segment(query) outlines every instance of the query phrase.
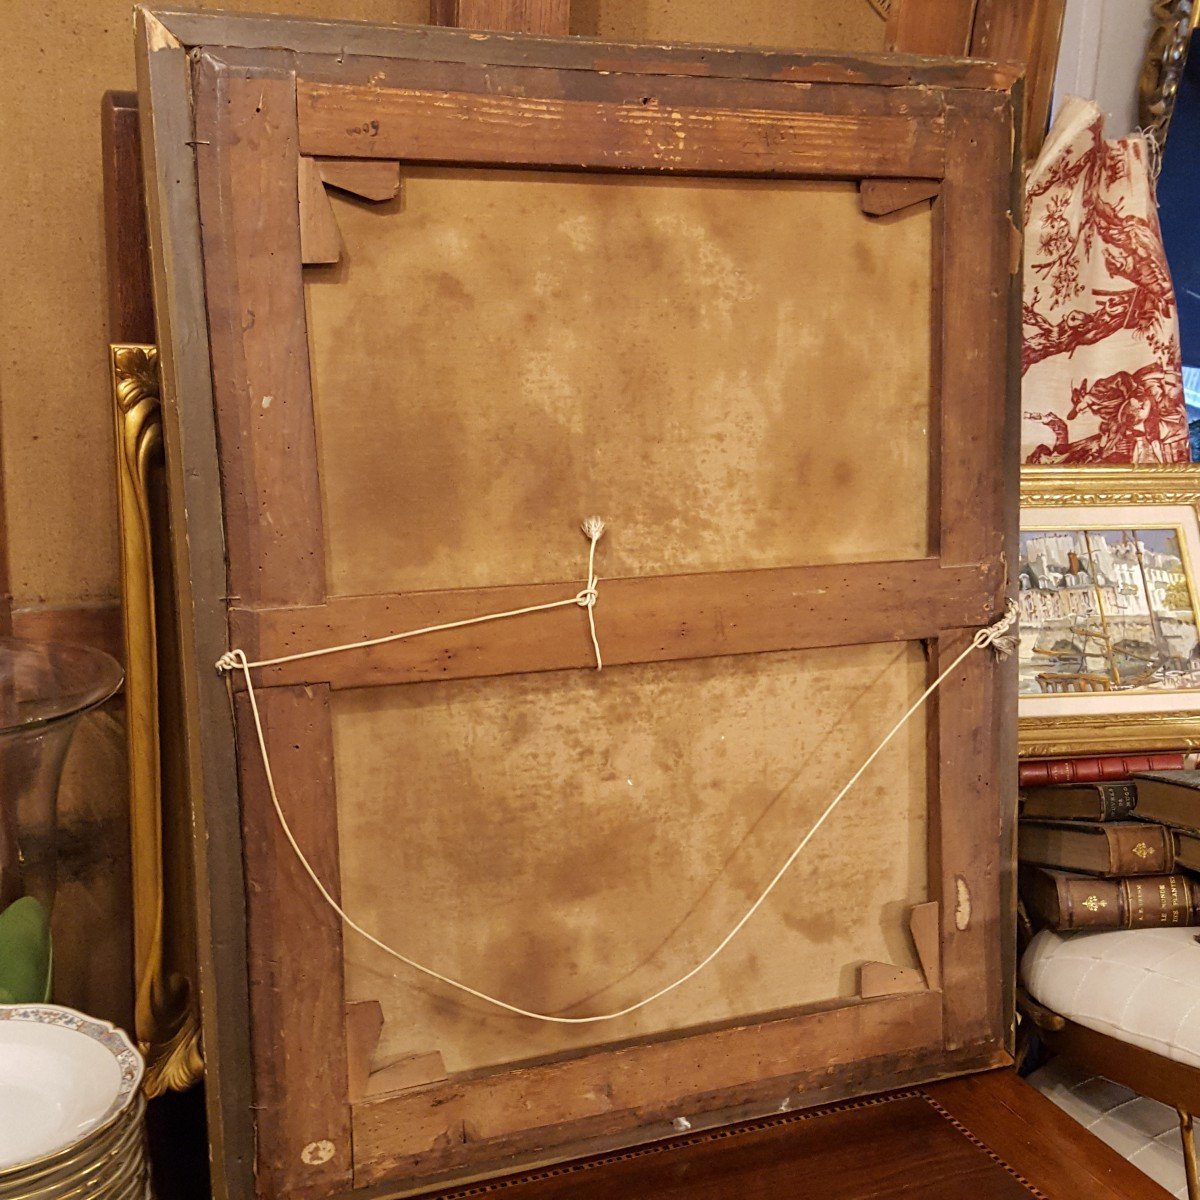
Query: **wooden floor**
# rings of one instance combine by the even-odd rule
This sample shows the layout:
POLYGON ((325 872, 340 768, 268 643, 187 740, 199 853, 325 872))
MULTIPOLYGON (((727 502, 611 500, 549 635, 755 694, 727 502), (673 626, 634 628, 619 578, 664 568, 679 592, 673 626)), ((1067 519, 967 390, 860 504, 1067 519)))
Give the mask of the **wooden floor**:
MULTIPOLYGON (((834 1106, 735 1126, 441 1193, 439 1200, 458 1200, 492 1195, 510 1200, 954 1200, 1171 1200, 1163 1190, 1010 1071, 997 1071, 834 1106)), ((188 1200, 205 1195, 201 1093, 196 1089, 161 1111, 155 1132, 158 1200, 188 1200)))

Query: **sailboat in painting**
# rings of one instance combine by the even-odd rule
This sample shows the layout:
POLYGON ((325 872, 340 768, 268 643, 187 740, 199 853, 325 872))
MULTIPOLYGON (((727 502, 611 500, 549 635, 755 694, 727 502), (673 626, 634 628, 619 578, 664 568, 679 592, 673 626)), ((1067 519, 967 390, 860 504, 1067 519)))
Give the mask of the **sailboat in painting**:
POLYGON ((1055 694, 1192 687, 1200 676, 1200 651, 1196 639, 1196 619, 1176 533, 1171 530, 1030 531, 1022 534, 1020 579, 1022 619, 1021 687, 1023 693, 1055 694))

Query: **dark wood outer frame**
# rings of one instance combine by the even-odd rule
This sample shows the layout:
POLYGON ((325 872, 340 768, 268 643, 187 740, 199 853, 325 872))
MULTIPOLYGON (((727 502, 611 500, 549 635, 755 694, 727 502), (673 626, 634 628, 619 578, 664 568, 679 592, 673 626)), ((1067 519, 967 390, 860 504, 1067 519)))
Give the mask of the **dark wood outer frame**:
MULTIPOLYGON (((668 621, 639 645, 631 619, 623 662, 920 637, 931 647, 931 672, 1001 606, 1016 520, 1010 321, 1018 263, 1013 259, 1014 151, 1010 72, 986 64, 877 60, 597 43, 139 10, 139 69, 166 422, 187 690, 201 900, 202 988, 218 1196, 319 1196, 367 1185, 380 1196, 670 1132, 672 1117, 718 1121, 1001 1062, 1008 1043, 1006 894, 1015 767, 1011 672, 979 654, 966 662, 934 711, 931 882, 941 904, 944 992, 918 993, 677 1035, 352 1104, 347 1100, 340 929, 267 825, 269 801, 253 757, 245 755, 238 780, 235 728, 247 714, 210 666, 232 640, 262 655, 321 629, 371 629, 380 614, 326 601, 317 475, 294 469, 315 456, 297 219, 296 157, 314 155, 690 173, 937 179, 940 457, 934 561, 847 568, 839 586, 922 596, 918 618, 840 628, 819 601, 821 567, 625 582, 629 596, 660 610, 675 589, 715 591, 718 603, 792 589, 795 619, 679 650, 668 621), (579 1100, 600 1074, 619 1083, 612 1099, 579 1100), (815 1035, 823 1061, 797 1061, 792 1051, 815 1035), (514 1119, 527 1103, 540 1105, 536 1123, 514 1119), (289 446, 287 471, 270 447, 289 446)), ((577 665, 561 636, 538 661, 519 640, 478 661, 471 639, 387 651, 350 669, 337 658, 263 679, 262 701, 279 782, 301 816, 295 833, 335 889, 337 853, 327 689, 425 677, 541 670, 577 665)), ((495 602, 489 594, 450 592, 371 600, 385 610, 483 611, 495 602)))

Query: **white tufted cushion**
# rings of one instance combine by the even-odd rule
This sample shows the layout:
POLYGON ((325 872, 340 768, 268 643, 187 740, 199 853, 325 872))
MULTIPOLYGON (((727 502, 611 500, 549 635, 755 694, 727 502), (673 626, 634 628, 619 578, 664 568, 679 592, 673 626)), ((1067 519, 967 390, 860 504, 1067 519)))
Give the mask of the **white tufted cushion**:
POLYGON ((1021 975, 1027 989, 1037 1002, 1079 1024, 1191 1066, 1200 1067, 1200 945, 1195 941, 1196 929, 1180 928, 1084 933, 1069 936, 1044 929, 1033 938, 1021 961, 1021 975))
POLYGON ((1178 1117, 1169 1106, 1141 1096, 1122 1086, 1085 1072, 1059 1058, 1030 1075, 1028 1081, 1069 1115, 1118 1152, 1179 1200, 1186 1200, 1187 1188, 1178 1117))

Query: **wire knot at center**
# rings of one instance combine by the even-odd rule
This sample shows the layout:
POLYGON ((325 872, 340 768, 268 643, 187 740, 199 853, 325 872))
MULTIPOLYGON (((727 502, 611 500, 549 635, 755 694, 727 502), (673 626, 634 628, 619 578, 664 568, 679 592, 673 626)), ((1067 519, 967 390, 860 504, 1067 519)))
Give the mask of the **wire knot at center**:
POLYGON ((247 657, 244 651, 237 649, 227 651, 216 661, 215 666, 218 672, 224 673, 239 669, 244 669, 247 665, 247 657))

